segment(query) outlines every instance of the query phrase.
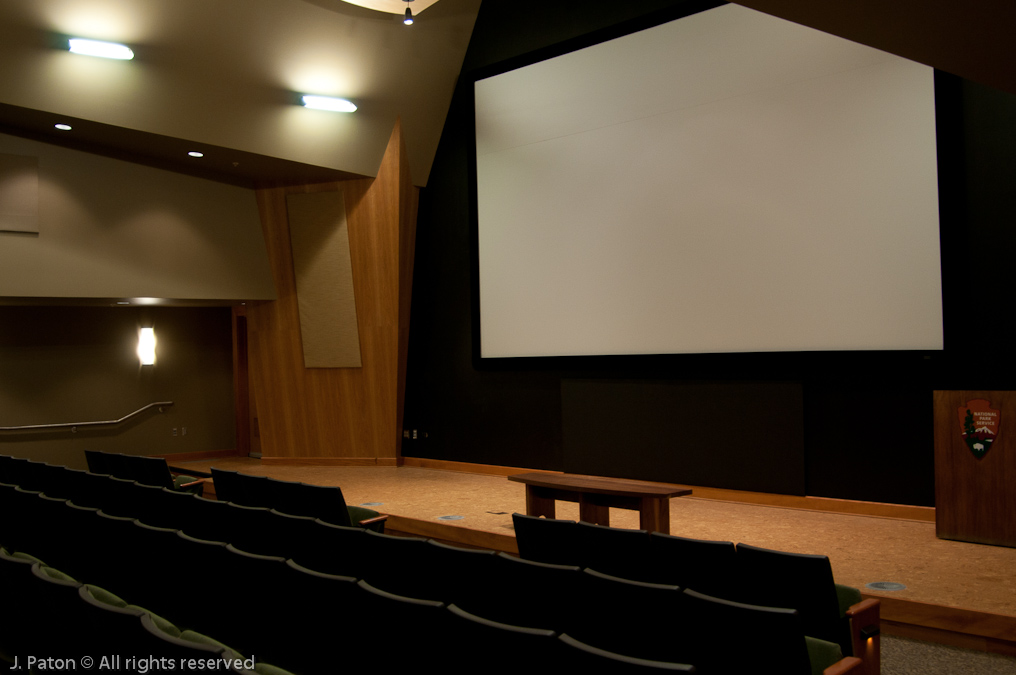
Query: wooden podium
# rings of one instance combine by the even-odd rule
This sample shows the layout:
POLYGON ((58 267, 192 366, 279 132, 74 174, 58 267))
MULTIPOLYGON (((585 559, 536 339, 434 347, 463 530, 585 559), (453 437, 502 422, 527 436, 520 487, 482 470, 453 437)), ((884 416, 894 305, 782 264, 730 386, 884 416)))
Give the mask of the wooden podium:
POLYGON ((1016 391, 934 391, 936 509, 937 537, 971 542, 1016 547, 1016 391))

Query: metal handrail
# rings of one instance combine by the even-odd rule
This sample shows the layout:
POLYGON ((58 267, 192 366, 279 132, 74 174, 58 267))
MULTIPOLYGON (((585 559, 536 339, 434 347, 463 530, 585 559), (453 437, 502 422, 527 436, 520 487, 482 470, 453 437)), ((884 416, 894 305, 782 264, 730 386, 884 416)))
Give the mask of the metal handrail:
POLYGON ((44 424, 4 427, 0 427, 0 431, 10 431, 39 430, 44 429, 48 430, 70 428, 72 432, 76 432, 78 427, 110 426, 119 424, 145 411, 154 407, 158 407, 161 413, 163 407, 174 405, 174 401, 163 401, 161 402, 154 402, 144 406, 135 411, 115 420, 95 421, 71 423, 44 424))

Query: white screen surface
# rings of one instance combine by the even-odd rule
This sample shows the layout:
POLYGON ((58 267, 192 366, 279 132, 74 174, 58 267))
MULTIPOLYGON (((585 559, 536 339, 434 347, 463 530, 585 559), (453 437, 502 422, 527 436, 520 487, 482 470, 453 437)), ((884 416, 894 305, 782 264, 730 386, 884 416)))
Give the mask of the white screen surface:
POLYGON ((781 351, 942 349, 942 327, 933 77, 931 68, 734 5, 727 5, 475 83, 481 356, 492 357, 781 351))

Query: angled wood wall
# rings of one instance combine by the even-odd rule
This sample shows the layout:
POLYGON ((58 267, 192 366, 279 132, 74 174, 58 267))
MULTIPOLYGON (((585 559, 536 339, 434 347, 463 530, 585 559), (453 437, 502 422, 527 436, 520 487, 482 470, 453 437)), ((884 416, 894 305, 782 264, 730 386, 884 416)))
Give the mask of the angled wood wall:
POLYGON ((252 303, 247 307, 250 377, 263 461, 271 463, 369 464, 395 465, 399 451, 416 213, 418 190, 411 184, 400 122, 396 123, 376 178, 306 186, 258 190, 257 196, 278 300, 252 303), (286 204, 286 194, 341 190, 345 200, 362 366, 358 368, 305 368, 301 344, 300 321, 286 204))

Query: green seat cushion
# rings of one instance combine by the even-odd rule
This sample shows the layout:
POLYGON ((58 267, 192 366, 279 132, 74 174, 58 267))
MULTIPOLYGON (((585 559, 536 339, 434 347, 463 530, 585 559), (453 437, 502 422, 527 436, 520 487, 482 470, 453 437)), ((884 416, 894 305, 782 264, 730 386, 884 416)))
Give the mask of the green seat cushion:
POLYGON ((859 589, 839 584, 835 584, 835 588, 837 596, 839 608, 839 613, 841 617, 845 616, 847 609, 852 606, 862 601, 861 593, 859 589))
POLYGON ((131 604, 126 606, 129 609, 139 610, 147 614, 151 617, 153 623, 160 631, 173 637, 181 637, 182 631, 176 625, 151 611, 143 607, 131 604))
POLYGON ((823 671, 827 668, 841 660, 843 656, 841 648, 838 644, 815 638, 805 637, 812 675, 822 675, 823 671))
MULTIPOLYGON (((200 644, 223 648, 225 651, 222 658, 246 660, 247 657, 232 649, 228 646, 206 635, 194 631, 186 630, 179 636, 183 639, 200 644)), ((265 663, 256 663, 254 667, 254 672, 260 675, 293 675, 290 671, 265 663)))
POLYGON ((89 584, 85 586, 88 593, 95 599, 108 605, 123 609, 123 608, 141 611, 149 615, 157 628, 163 632, 174 637, 180 637, 181 631, 171 622, 152 612, 146 608, 128 603, 118 596, 100 587, 89 584))
MULTIPOLYGON (((357 506, 347 506, 347 510, 350 518, 351 524, 355 527, 360 521, 380 516, 379 512, 369 509, 357 506)), ((375 525, 369 527, 383 533, 383 522, 375 525)))
POLYGON ((239 658, 241 659, 245 658, 237 652, 226 645, 206 635, 190 630, 185 630, 180 633, 179 638, 200 644, 221 648, 225 650, 224 658, 233 659, 239 658))
POLYGON ((118 596, 100 587, 90 584, 86 584, 85 587, 87 592, 95 599, 105 604, 120 608, 124 608, 128 606, 127 602, 118 596))
MULTIPOLYGON (((198 477, 183 475, 178 475, 173 478, 174 489, 179 490, 182 485, 200 480, 198 477)), ((196 488, 203 489, 203 485, 195 486, 187 489, 192 490, 196 488)))
POLYGON ((54 568, 43 565, 41 568, 47 575, 55 579, 76 583, 78 583, 76 579, 54 568))
POLYGON ((28 561, 32 563, 38 563, 45 568, 46 565, 43 561, 29 554, 20 551, 16 551, 9 554, 11 557, 28 561))

